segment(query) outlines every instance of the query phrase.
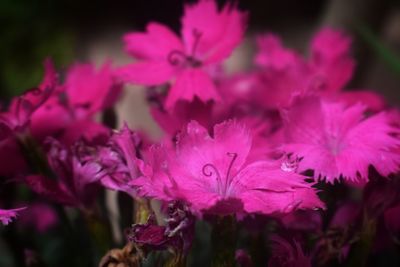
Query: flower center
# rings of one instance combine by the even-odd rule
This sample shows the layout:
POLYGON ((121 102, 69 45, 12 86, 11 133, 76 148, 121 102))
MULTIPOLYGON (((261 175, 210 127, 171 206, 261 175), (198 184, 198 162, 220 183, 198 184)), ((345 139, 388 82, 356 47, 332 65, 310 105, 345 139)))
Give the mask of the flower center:
POLYGON ((193 45, 192 50, 189 55, 188 55, 182 51, 178 50, 172 50, 168 55, 167 59, 169 63, 173 66, 189 67, 196 68, 200 67, 202 66, 202 62, 198 59, 195 56, 196 50, 197 50, 202 33, 196 29, 194 29, 192 33, 194 38, 194 41, 193 45))
POLYGON ((237 153, 233 153, 229 152, 226 155, 232 158, 230 162, 227 170, 225 179, 222 179, 221 175, 218 169, 214 164, 210 163, 208 163, 203 166, 202 171, 203 175, 207 177, 215 177, 215 178, 217 182, 217 192, 221 195, 226 196, 230 185, 231 184, 234 177, 234 174, 232 177, 230 174, 233 164, 237 157, 237 153))

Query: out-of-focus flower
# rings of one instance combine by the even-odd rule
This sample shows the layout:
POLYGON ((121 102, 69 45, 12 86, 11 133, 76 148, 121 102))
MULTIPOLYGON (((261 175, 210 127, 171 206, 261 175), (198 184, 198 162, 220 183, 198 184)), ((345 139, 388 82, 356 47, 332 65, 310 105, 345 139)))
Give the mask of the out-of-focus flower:
POLYGON ((388 209, 384 212, 384 217, 386 228, 387 228, 389 232, 397 243, 400 243, 400 204, 397 205, 388 209))
POLYGON ((296 96, 302 96, 308 92, 308 85, 310 77, 310 69, 301 57, 292 51, 283 47, 280 40, 277 36, 270 34, 265 34, 267 35, 259 36, 257 42, 259 51, 255 58, 255 63, 260 66, 261 70, 258 75, 260 80, 258 84, 258 90, 254 91, 257 97, 257 101, 270 108, 280 108, 290 106, 293 100, 296 96))
POLYGON ((355 64, 350 52, 351 44, 351 38, 341 31, 330 28, 324 28, 316 34, 311 42, 311 58, 310 63, 314 76, 313 84, 310 85, 315 89, 330 92, 337 92, 343 89, 343 88, 352 77, 355 64))
POLYGON ((400 200, 400 179, 396 176, 392 178, 387 178, 381 177, 374 172, 370 180, 366 185, 363 192, 363 201, 365 208, 366 214, 369 219, 375 219, 381 216, 388 209, 396 205, 400 200))
POLYGON ((121 90, 121 84, 117 83, 114 77, 114 72, 111 68, 110 64, 106 63, 98 70, 91 64, 76 64, 67 71, 65 84, 58 84, 57 88, 46 102, 32 114, 31 118, 30 129, 33 135, 37 140, 42 141, 49 136, 56 138, 68 144, 72 144, 82 137, 89 141, 103 135, 108 131, 106 127, 94 121, 93 115, 112 106, 119 97, 121 90))
POLYGON ((368 168, 372 165, 380 174, 386 176, 399 170, 400 156, 396 149, 400 143, 398 138, 393 135, 399 131, 391 125, 389 116, 385 113, 381 113, 368 117, 364 117, 365 107, 361 105, 346 107, 340 103, 329 102, 313 97, 300 99, 284 114, 285 124, 285 144, 281 147, 285 151, 293 154, 303 159, 299 163, 299 172, 310 169, 314 171, 314 176, 332 182, 342 177, 346 180, 363 183, 368 182, 368 168))
POLYGON ((311 43, 310 52, 311 56, 307 59, 302 57, 295 52, 282 46, 281 40, 276 36, 272 34, 266 34, 259 37, 257 41, 259 51, 256 55, 255 62, 260 68, 256 75, 261 81, 253 92, 257 97, 258 102, 272 108, 285 108, 290 107, 296 97, 301 97, 313 95, 332 100, 337 100, 349 105, 360 103, 364 104, 368 110, 379 111, 385 106, 385 102, 382 97, 372 91, 367 90, 347 91, 342 91, 352 77, 355 64, 350 52, 351 44, 351 39, 342 31, 330 28, 324 28, 316 33, 311 43))
POLYGON ((62 204, 80 207, 83 208, 92 204, 98 190, 96 183, 105 175, 101 165, 92 160, 93 154, 92 148, 81 142, 76 143, 72 147, 68 148, 63 145, 58 141, 54 139, 48 139, 47 143, 50 147, 47 153, 48 163, 53 174, 33 175, 27 176, 24 181, 33 191, 42 196, 47 197, 62 204))
POLYGON ((167 149, 160 147, 151 149, 149 163, 141 166, 143 176, 132 181, 138 188, 140 194, 165 200, 181 199, 187 201, 193 210, 224 214, 245 212, 270 214, 276 212, 289 212, 295 209, 303 209, 319 207, 323 206, 311 184, 304 182, 305 177, 294 172, 281 170, 280 162, 274 162, 263 160, 251 162, 246 162, 251 148, 251 136, 248 129, 234 121, 228 121, 214 126, 213 138, 209 135, 207 130, 195 122, 191 122, 178 138, 176 149, 167 149))
POLYGON ((13 177, 16 173, 25 171, 26 167, 26 163, 22 154, 17 138, 14 136, 8 136, 7 139, 0 141, 0 163, 1 161, 0 168, 0 176, 13 177))
POLYGON ((252 261, 250 255, 243 249, 237 249, 235 253, 235 259, 239 266, 242 267, 251 267, 252 265, 252 261))
POLYGON ((68 70, 65 85, 65 93, 69 100, 69 105, 76 109, 80 107, 85 110, 86 113, 90 114, 94 114, 104 109, 112 107, 117 100, 121 92, 121 84, 116 82, 110 62, 104 64, 96 71, 94 64, 75 64, 68 70))
POLYGON ((55 210, 48 205, 43 203, 32 203, 26 211, 22 213, 20 218, 18 222, 20 224, 24 227, 33 227, 37 232, 41 233, 45 232, 49 229, 54 226, 58 223, 58 218, 55 210))
POLYGON ((2 209, 0 209, 0 221, 1 221, 3 225, 8 225, 13 219, 17 217, 19 212, 27 208, 25 207, 21 208, 13 209, 6 210, 2 209))
POLYGON ((154 22, 147 24, 146 33, 129 33, 124 36, 126 52, 139 59, 139 62, 120 68, 119 74, 123 80, 144 85, 160 85, 172 80, 173 81, 166 100, 166 108, 171 109, 179 100, 190 101, 197 97, 204 102, 211 100, 220 100, 220 97, 210 76, 210 69, 229 56, 242 39, 246 25, 246 13, 239 11, 235 5, 227 4, 220 11, 215 0, 201 0, 197 3, 185 5, 184 12, 182 19, 181 40, 177 35, 164 25, 154 22))
POLYGON ((113 190, 123 191, 133 196, 135 195, 135 190, 130 182, 140 175, 137 165, 137 148, 141 141, 138 134, 130 130, 126 123, 121 130, 113 133, 107 145, 100 147, 95 161, 99 163, 104 170, 105 174, 100 180, 103 186, 113 190))
POLYGON ((275 236, 270 239, 273 243, 272 248, 272 256, 269 261, 268 264, 269 267, 311 267, 311 261, 310 257, 305 255, 302 249, 300 244, 295 240, 291 243, 284 239, 278 236, 275 236))
POLYGON ((322 229, 322 220, 321 215, 319 211, 309 210, 299 210, 287 214, 279 219, 285 227, 292 230, 318 232, 322 229))
POLYGON ((339 262, 343 262, 347 257, 350 250, 351 246, 357 240, 359 236, 357 232, 357 223, 361 222, 357 219, 361 218, 361 206, 355 203, 349 202, 341 205, 336 211, 327 228, 320 237, 315 247, 315 258, 321 266, 332 260, 339 260, 339 262))
POLYGON ((0 136, 0 141, 7 137, 3 134, 6 132, 10 135, 16 132, 24 131, 27 127, 33 113, 37 111, 49 98, 56 88, 58 79, 53 64, 48 58, 44 63, 45 73, 42 83, 36 88, 31 89, 27 91, 22 95, 13 99, 7 112, 0 113, 0 126, 2 130, 2 134, 0 136))

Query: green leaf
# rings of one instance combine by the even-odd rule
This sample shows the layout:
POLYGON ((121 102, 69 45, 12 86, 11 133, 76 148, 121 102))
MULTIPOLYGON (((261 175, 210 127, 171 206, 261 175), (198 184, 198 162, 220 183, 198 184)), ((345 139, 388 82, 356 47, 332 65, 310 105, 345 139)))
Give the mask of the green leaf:
POLYGON ((361 25, 356 26, 356 30, 360 35, 363 40, 370 46, 379 57, 382 60, 388 65, 391 70, 399 74, 400 74, 400 58, 383 43, 367 26, 361 24, 361 25))

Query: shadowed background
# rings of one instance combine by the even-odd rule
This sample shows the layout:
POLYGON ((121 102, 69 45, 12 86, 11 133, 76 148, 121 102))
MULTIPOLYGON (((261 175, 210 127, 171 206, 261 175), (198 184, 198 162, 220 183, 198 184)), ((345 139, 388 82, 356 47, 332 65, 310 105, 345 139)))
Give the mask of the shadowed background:
MULTIPOLYGON (((183 0, 118 0, 110 1, 102 0, 94 2, 73 0, 2 0, 0 6, 1 35, 0 50, 0 98, 3 107, 9 98, 37 85, 41 79, 43 59, 49 56, 53 58, 58 68, 63 70, 74 61, 92 61, 99 64, 111 58, 115 65, 131 62, 131 58, 124 54, 121 37, 126 31, 143 30, 148 22, 152 20, 167 24, 175 30, 179 31, 183 0)), ((400 79, 400 60, 397 59, 400 52, 400 2, 393 0, 380 1, 376 0, 310 0, 306 1, 240 0, 238 6, 250 12, 250 18, 247 36, 252 37, 256 33, 270 31, 282 36, 285 46, 297 49, 306 54, 311 35, 322 26, 328 25, 341 28, 352 34, 354 41, 353 49, 357 62, 356 72, 349 87, 354 88, 372 89, 381 92, 392 105, 400 105, 400 94, 397 89, 400 79)), ((159 131, 150 118, 144 100, 144 91, 130 86, 118 107, 119 122, 128 121, 131 126, 148 129, 155 136, 159 136, 159 131)), ((240 70, 248 66, 251 61, 254 45, 251 38, 247 38, 242 46, 238 48, 227 64, 230 71, 240 70)))

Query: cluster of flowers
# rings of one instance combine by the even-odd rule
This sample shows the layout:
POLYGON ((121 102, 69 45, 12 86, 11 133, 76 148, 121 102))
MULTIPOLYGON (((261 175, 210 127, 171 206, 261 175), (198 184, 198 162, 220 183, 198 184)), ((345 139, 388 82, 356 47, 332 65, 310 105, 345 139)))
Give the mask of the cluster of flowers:
MULTIPOLYGON (((214 0, 200 0, 196 3, 185 5, 180 36, 164 25, 154 22, 148 24, 145 31, 128 33, 123 38, 126 52, 136 59, 134 63, 114 69, 108 62, 98 69, 90 64, 76 64, 66 71, 65 78, 60 79, 50 60, 45 61, 45 73, 41 85, 13 99, 7 109, 0 113, 0 175, 27 186, 38 195, 48 200, 86 212, 92 210, 101 190, 108 189, 126 193, 136 201, 138 219, 127 236, 129 247, 125 261, 142 261, 150 251, 171 249, 176 253, 172 263, 178 265, 185 261, 195 235, 194 226, 197 220, 207 220, 212 223, 219 240, 213 239, 215 266, 230 266, 231 261, 243 266, 249 266, 258 258, 246 248, 238 249, 234 238, 233 250, 226 252, 232 244, 227 244, 240 227, 263 236, 265 225, 275 225, 267 238, 272 246, 269 266, 311 266, 311 262, 321 266, 335 260, 344 261, 361 240, 382 229, 376 226, 381 219, 394 240, 400 229, 400 189, 396 175, 400 168, 400 115, 397 110, 390 109, 379 95, 367 90, 343 91, 353 74, 355 64, 350 52, 352 40, 341 31, 327 28, 321 30, 313 37, 307 58, 283 46, 279 37, 272 34, 259 35, 256 40, 257 48, 252 69, 239 73, 227 74, 223 67, 224 62, 241 42, 246 30, 248 14, 229 2, 219 8, 214 0), (98 115, 111 113, 126 83, 146 85, 150 112, 165 134, 162 140, 153 141, 143 132, 131 130, 127 125, 115 131, 113 121, 98 115), (149 199, 162 203, 162 212, 156 216, 164 216, 166 223, 160 222, 152 211, 149 199), (330 192, 337 187, 350 194, 330 202, 330 192), (363 192, 358 202, 354 192, 363 192)), ((31 209, 29 202, 25 207, 0 211, 0 220, 6 225, 19 213, 23 214, 31 209)), ((110 266, 115 260, 110 252, 103 258, 101 266, 110 266)))

